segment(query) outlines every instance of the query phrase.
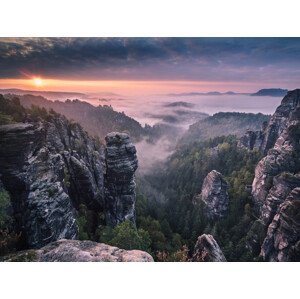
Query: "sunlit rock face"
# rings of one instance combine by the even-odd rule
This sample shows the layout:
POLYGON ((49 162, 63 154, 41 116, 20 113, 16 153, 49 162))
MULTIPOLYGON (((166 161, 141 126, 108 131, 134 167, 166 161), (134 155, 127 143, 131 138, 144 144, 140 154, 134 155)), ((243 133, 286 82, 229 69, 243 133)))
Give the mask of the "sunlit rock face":
MULTIPOLYGON (((289 93, 283 100, 281 105, 276 110, 267 127, 267 132, 269 132, 269 137, 266 137, 270 142, 264 141, 265 145, 273 144, 270 140, 280 132, 274 143, 274 145, 268 152, 266 156, 259 162, 255 170, 255 177, 252 186, 252 193, 255 204, 260 209, 263 205, 268 194, 273 184, 273 178, 283 172, 297 173, 300 169, 300 164, 299 160, 300 156, 299 145, 300 107, 300 90, 296 90, 289 93)), ((266 150, 269 147, 265 147, 266 150)))
POLYGON ((125 250, 104 244, 90 241, 66 240, 59 240, 37 250, 31 250, 23 251, 9 255, 0 258, 0 260, 8 262, 18 262, 22 261, 31 262, 153 262, 153 259, 151 255, 143 251, 137 250, 125 250))
POLYGON ((125 220, 129 220, 135 223, 135 202, 136 198, 135 189, 135 183, 134 174, 138 166, 138 163, 135 146, 131 142, 128 134, 114 132, 107 135, 105 139, 106 141, 105 159, 106 163, 105 186, 105 202, 106 220, 108 225, 114 226, 125 220))
POLYGON ((226 259, 222 251, 216 241, 213 237, 212 235, 202 234, 198 239, 195 246, 193 255, 192 260, 194 262, 226 262, 226 259))
POLYGON ((300 104, 300 89, 295 89, 297 90, 289 91, 283 99, 280 106, 276 110, 272 116, 265 130, 264 134, 264 138, 261 149, 264 154, 267 154, 268 150, 274 147, 276 142, 279 137, 283 132, 289 126, 291 121, 294 117, 295 112, 299 108, 300 104))
POLYGON ((300 261, 300 187, 297 188, 293 189, 284 201, 279 207, 277 212, 268 228, 266 237, 262 245, 261 252, 260 254, 265 261, 278 261, 282 262, 291 261, 300 261))
POLYGON ((266 136, 263 144, 265 151, 268 150, 266 155, 258 164, 255 170, 255 177, 252 186, 252 193, 253 199, 259 218, 250 232, 254 232, 260 222, 259 234, 252 234, 258 236, 252 240, 252 244, 260 244, 261 248, 261 257, 267 261, 286 261, 294 259, 299 253, 299 232, 300 234, 299 218, 300 208, 298 195, 300 186, 300 90, 295 90, 288 93, 272 117, 266 129, 266 136))
POLYGON ((221 174, 215 170, 212 170, 206 177, 203 182, 201 193, 198 197, 203 204, 204 211, 206 216, 210 219, 217 219, 225 217, 227 214, 229 202, 228 192, 227 194, 228 185, 221 174))
POLYGON ((53 241, 64 238, 69 239, 76 239, 78 235, 78 228, 76 222, 76 209, 79 204, 83 203, 90 207, 100 211, 103 205, 103 161, 104 157, 103 148, 98 146, 82 129, 79 125, 71 123, 63 117, 55 115, 48 121, 44 121, 28 123, 22 123, 0 126, 0 171, 2 182, 11 195, 14 209, 14 214, 23 236, 28 247, 39 248, 53 241))
POLYGON ((268 151, 274 147, 277 140, 284 131, 288 127, 291 120, 295 112, 299 108, 300 102, 300 89, 288 92, 286 96, 283 99, 280 106, 276 110, 270 119, 268 123, 264 123, 260 131, 255 131, 249 130, 239 139, 238 146, 242 148, 246 148, 250 150, 257 149, 265 155, 269 152, 268 151))

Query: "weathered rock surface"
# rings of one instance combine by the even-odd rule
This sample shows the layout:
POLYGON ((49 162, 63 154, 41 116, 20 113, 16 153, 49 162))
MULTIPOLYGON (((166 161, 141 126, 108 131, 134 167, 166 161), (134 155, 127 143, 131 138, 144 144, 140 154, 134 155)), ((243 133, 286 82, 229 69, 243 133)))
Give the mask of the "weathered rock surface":
POLYGON ((261 151, 265 156, 271 148, 273 148, 277 140, 283 132, 288 126, 290 121, 293 117, 293 115, 300 105, 300 88, 293 91, 289 91, 282 101, 280 106, 278 107, 268 123, 264 123, 260 131, 254 131, 248 130, 245 135, 241 137, 238 143, 239 147, 246 148, 250 150, 256 149, 261 151))
POLYGON ((125 220, 129 220, 135 223, 135 201, 136 199, 134 174, 138 166, 138 163, 135 146, 131 142, 128 134, 114 132, 107 135, 105 139, 106 141, 106 151, 105 149, 106 161, 105 188, 105 207, 107 224, 114 226, 125 220))
POLYGON ((281 204, 277 213, 274 217, 272 222, 268 228, 267 235, 263 243, 260 255, 267 261, 278 261, 282 262, 291 261, 300 261, 300 187, 296 187, 291 192, 282 204, 281 204))
POLYGON ((293 114, 298 107, 299 109, 300 103, 300 89, 295 89, 297 90, 289 91, 283 99, 280 106, 276 110, 272 116, 265 130, 264 134, 264 138, 261 149, 264 154, 267 154, 268 150, 272 148, 281 134, 288 126, 290 121, 293 117, 293 114))
POLYGON ((289 92, 271 118, 266 130, 264 141, 262 145, 262 151, 267 153, 265 157, 257 164, 255 171, 255 177, 252 186, 252 195, 259 218, 254 224, 249 233, 252 240, 250 247, 261 245, 261 256, 268 261, 286 261, 294 259, 295 254, 292 252, 297 252, 300 229, 298 216, 300 212, 300 206, 297 200, 297 191, 300 186, 300 89, 289 92), (261 235, 265 236, 262 241, 261 235))
POLYGON ((226 216, 228 208, 229 203, 229 199, 227 191, 228 185, 221 174, 215 170, 212 170, 206 177, 203 182, 201 193, 198 197, 204 204, 204 210, 207 217, 211 219, 216 219, 221 218, 226 216))
POLYGON ((298 132, 300 125, 300 121, 291 121, 289 126, 280 136, 277 140, 274 147, 270 150, 266 156, 259 162, 255 170, 255 177, 252 186, 252 193, 254 201, 256 205, 260 210, 265 201, 270 189, 273 185, 273 178, 281 173, 286 172, 296 173, 300 171, 300 146, 299 141, 300 135, 298 132))
POLYGON ((23 233, 29 247, 41 247, 53 241, 64 238, 71 239, 77 238, 78 230, 76 223, 76 213, 75 208, 81 203, 100 210, 103 205, 103 148, 99 147, 82 129, 79 125, 68 122, 64 117, 55 115, 48 121, 21 123, 0 126, 0 170, 1 178, 5 187, 11 193, 16 218, 23 233))
POLYGON ((193 255, 192 260, 194 262, 226 262, 226 259, 222 251, 212 235, 202 234, 198 239, 195 246, 193 255))
POLYGON ((31 261, 36 262, 153 262, 153 258, 148 253, 138 250, 130 250, 128 251, 104 244, 90 241, 66 240, 59 240, 39 249, 23 251, 2 257, 0 260, 10 262, 18 262, 23 261, 27 262, 31 261))
POLYGON ((255 150, 253 149, 260 150, 263 140, 263 138, 264 136, 262 131, 255 131, 249 130, 239 139, 238 143, 238 147, 241 148, 245 148, 249 150, 255 150))
POLYGON ((260 218, 265 225, 269 225, 273 219, 281 203, 283 203, 292 190, 298 186, 300 186, 300 173, 295 175, 288 172, 285 172, 273 178, 273 185, 269 192, 263 205, 261 209, 260 218))

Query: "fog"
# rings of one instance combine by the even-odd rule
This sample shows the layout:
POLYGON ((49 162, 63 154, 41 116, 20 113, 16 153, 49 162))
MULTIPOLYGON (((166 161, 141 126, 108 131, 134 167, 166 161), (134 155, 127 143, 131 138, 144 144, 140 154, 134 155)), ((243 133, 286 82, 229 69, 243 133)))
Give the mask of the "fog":
MULTIPOLYGON (((180 97, 164 95, 158 95, 135 97, 130 97, 122 96, 122 99, 115 97, 111 97, 108 102, 99 102, 99 100, 89 100, 93 105, 106 104, 112 105, 114 109, 121 112, 124 111, 127 115, 132 117, 139 121, 143 125, 147 124, 152 125, 163 120, 164 115, 173 115, 175 110, 183 110, 206 113, 210 115, 220 112, 241 112, 254 113, 273 114, 276 108, 280 104, 282 97, 277 97, 240 95, 236 95, 208 95, 188 96, 180 97), (175 102, 184 102, 188 104, 183 107, 168 105, 175 102)), ((192 118, 188 124, 191 124, 196 120, 192 118)))
POLYGON ((174 148, 172 143, 167 137, 161 137, 155 144, 149 143, 144 140, 135 144, 137 150, 138 164, 139 162, 138 171, 141 174, 146 174, 152 171, 156 167, 158 166, 168 158, 168 156, 172 154, 174 148))
POLYGON ((125 98, 121 101, 120 99, 111 99, 109 103, 113 106, 115 110, 122 111, 139 121, 142 125, 147 124, 153 125, 159 123, 166 123, 174 128, 178 128, 176 136, 169 138, 173 136, 165 136, 160 139, 154 144, 149 143, 144 140, 136 144, 138 159, 139 157, 139 172, 143 174, 147 173, 159 165, 171 155, 175 147, 176 142, 191 124, 204 117, 203 112, 212 115, 218 112, 239 112, 273 114, 276 108, 281 102, 281 97, 264 97, 244 95, 229 95, 203 96, 187 96, 183 98, 164 96, 157 96, 147 97, 143 99, 139 98, 125 98))

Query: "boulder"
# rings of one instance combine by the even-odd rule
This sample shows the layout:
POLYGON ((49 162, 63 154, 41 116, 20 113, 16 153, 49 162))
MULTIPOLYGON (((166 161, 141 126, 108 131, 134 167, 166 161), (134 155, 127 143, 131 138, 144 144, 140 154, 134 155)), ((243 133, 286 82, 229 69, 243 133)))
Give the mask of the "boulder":
POLYGON ((151 255, 145 252, 138 250, 126 250, 100 243, 89 241, 67 240, 60 240, 49 244, 39 249, 33 249, 19 252, 1 257, 0 260, 8 262, 85 262, 153 262, 153 259, 151 255))
POLYGON ((216 219, 225 217, 227 213, 229 204, 229 199, 227 191, 228 185, 221 174, 215 170, 212 170, 205 178, 203 182, 201 193, 199 196, 200 199, 204 205, 204 211, 206 216, 210 219, 216 219))
POLYGON ((202 234, 198 239, 194 248, 194 252, 192 257, 192 261, 195 262, 226 262, 226 259, 222 251, 212 235, 202 234))

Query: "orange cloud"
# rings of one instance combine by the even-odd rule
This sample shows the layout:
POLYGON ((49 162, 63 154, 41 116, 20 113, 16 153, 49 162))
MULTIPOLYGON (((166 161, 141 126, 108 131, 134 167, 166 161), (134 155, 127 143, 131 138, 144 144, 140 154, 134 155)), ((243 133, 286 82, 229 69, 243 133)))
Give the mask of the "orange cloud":
POLYGON ((230 90, 245 92, 253 90, 253 87, 258 85, 253 83, 229 82, 219 82, 197 81, 150 81, 100 80, 63 80, 39 78, 38 85, 35 77, 30 79, 0 79, 0 88, 16 88, 34 90, 86 92, 112 92, 125 95, 141 95, 165 93, 196 92, 219 91, 224 92, 230 90))

